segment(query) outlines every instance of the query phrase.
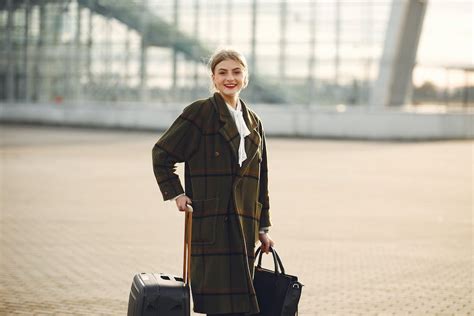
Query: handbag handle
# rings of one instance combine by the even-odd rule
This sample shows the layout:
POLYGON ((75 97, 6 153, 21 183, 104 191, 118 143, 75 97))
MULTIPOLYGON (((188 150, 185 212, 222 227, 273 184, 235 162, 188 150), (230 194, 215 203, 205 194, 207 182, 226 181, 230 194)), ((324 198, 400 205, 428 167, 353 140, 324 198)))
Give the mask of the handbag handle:
MULTIPOLYGON (((282 273, 280 274, 285 274, 285 271, 281 260, 278 254, 274 248, 270 246, 269 250, 272 254, 274 263, 274 268, 275 274, 282 273)), ((261 251, 261 247, 260 247, 256 250, 255 257, 259 256, 258 257, 258 260, 257 267, 261 268, 262 256, 263 252, 261 251)))
POLYGON ((192 215, 193 209, 191 205, 188 205, 188 210, 185 211, 185 219, 184 242, 183 266, 183 278, 185 286, 189 286, 191 278, 191 248, 192 226, 192 215))

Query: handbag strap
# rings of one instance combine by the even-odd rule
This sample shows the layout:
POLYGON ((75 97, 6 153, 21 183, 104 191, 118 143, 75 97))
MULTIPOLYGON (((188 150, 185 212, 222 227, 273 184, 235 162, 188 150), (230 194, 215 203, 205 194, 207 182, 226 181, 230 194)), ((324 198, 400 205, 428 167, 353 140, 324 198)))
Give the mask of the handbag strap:
POLYGON ((192 215, 193 209, 189 204, 188 206, 188 210, 185 211, 185 219, 184 242, 183 266, 183 278, 185 286, 190 284, 191 278, 191 247, 192 225, 192 215))
MULTIPOLYGON (((280 273, 285 274, 285 270, 283 266, 282 262, 278 254, 275 249, 276 248, 270 247, 269 250, 272 254, 274 263, 274 268, 275 274, 280 273)), ((255 257, 259 256, 258 257, 258 261, 257 265, 260 269, 261 268, 262 256, 263 252, 261 251, 261 247, 260 247, 256 250, 255 257)))

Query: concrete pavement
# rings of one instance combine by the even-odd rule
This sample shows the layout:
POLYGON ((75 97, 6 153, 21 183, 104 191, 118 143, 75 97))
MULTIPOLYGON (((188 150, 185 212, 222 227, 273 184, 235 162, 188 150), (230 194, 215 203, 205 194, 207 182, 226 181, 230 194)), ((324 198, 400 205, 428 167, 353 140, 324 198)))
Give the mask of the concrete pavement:
MULTIPOLYGON (((271 232, 288 273, 298 275, 305 285, 300 306, 300 315, 471 315, 473 307, 473 203, 473 141, 419 142, 414 143, 305 140, 270 138, 268 142, 270 170, 270 193, 273 223, 271 232)), ((183 218, 172 203, 162 201, 151 168, 151 148, 159 135, 151 133, 8 125, 1 128, 0 311, 0 315, 125 315, 132 276, 138 272, 167 272, 177 274, 181 271, 183 218)))

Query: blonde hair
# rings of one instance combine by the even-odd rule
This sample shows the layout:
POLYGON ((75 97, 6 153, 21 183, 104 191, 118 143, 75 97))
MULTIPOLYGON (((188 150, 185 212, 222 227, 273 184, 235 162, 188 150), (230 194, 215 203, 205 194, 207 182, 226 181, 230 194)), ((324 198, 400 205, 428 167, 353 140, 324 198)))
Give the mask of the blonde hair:
MULTIPOLYGON (((208 66, 210 71, 211 76, 213 75, 216 67, 219 63, 225 60, 233 60, 237 62, 243 66, 243 70, 245 74, 245 78, 243 84, 243 88, 247 87, 249 79, 249 75, 247 62, 243 54, 232 48, 218 48, 213 54, 210 58, 208 62, 208 66)), ((217 91, 213 82, 211 78, 210 90, 212 93, 217 91)))

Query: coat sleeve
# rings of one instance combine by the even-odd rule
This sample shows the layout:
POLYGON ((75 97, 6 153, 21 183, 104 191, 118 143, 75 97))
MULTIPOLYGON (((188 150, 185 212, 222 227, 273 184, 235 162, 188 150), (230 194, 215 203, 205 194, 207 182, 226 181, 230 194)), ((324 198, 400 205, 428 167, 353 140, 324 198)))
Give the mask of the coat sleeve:
POLYGON ((201 135, 201 130, 196 120, 196 112, 198 112, 192 104, 183 110, 183 112, 173 123, 157 142, 154 146, 152 152, 153 171, 164 200, 169 200, 184 192, 179 177, 176 173, 176 163, 188 161, 198 149, 201 135))
POLYGON ((262 125, 260 124, 261 133, 262 137, 262 159, 260 167, 260 173, 259 196, 259 201, 262 205, 262 209, 260 219, 260 228, 267 228, 271 226, 270 215, 270 209, 268 189, 268 171, 267 156, 266 143, 264 131, 262 125))

